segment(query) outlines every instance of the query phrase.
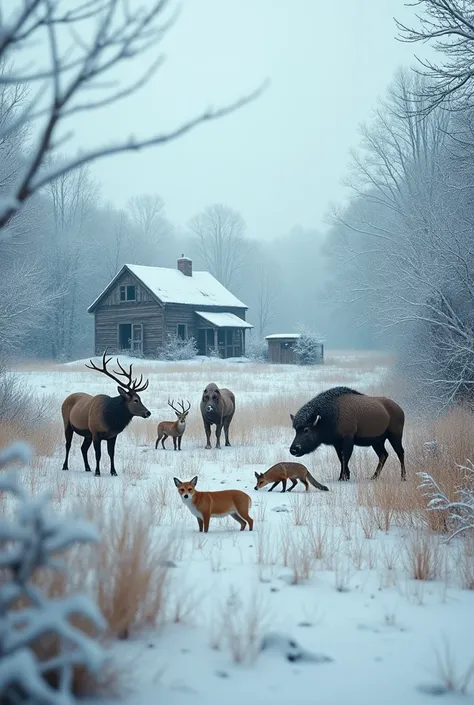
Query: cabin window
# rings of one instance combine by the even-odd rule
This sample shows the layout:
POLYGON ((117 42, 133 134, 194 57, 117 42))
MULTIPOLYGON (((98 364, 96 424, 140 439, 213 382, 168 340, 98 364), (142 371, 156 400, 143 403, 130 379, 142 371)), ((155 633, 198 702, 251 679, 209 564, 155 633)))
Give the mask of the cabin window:
POLYGON ((186 324, 178 324, 177 327, 177 337, 182 340, 186 340, 187 338, 187 328, 186 324))
POLYGON ((129 301, 136 301, 136 288, 133 284, 128 286, 120 286, 120 302, 129 301))

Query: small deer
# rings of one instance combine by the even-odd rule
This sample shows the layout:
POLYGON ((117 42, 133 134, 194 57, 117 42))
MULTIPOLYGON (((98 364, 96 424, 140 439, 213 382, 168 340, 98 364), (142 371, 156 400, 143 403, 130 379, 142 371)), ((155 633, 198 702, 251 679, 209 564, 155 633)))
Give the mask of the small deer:
POLYGON ((174 450, 181 450, 181 442, 186 426, 186 418, 189 412, 191 406, 189 401, 187 401, 188 406, 185 410, 183 400, 177 402, 181 407, 181 411, 174 407, 174 400, 170 402, 168 398, 168 404, 174 411, 177 417, 177 421, 163 421, 158 424, 157 431, 158 436, 155 445, 155 449, 157 449, 161 439, 162 448, 165 449, 164 441, 169 437, 172 437, 174 446, 174 450))
POLYGON ((148 380, 142 384, 143 374, 139 380, 132 378, 132 363, 127 373, 117 359, 120 371, 113 373, 106 368, 112 357, 106 359, 106 350, 102 358, 102 367, 97 367, 92 360, 84 366, 104 374, 119 384, 118 388, 119 396, 113 397, 101 394, 93 396, 80 392, 69 395, 64 401, 61 408, 64 426, 66 445, 66 454, 62 470, 68 471, 69 454, 74 433, 84 438, 81 448, 86 473, 91 471, 88 461, 88 452, 90 445, 94 445, 96 461, 95 475, 100 477, 101 442, 105 439, 110 460, 110 475, 117 476, 114 460, 116 438, 126 427, 135 415, 146 419, 152 414, 143 404, 138 393, 148 388, 148 380))

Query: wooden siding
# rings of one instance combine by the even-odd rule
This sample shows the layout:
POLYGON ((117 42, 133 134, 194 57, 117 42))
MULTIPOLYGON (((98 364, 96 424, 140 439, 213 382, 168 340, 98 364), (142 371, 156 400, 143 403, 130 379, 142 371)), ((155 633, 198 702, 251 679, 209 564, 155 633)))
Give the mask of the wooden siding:
POLYGON ((294 345, 294 341, 285 341, 278 339, 271 340, 268 340, 268 362, 275 364, 296 364, 296 359, 293 347, 294 345))
POLYGON ((121 304, 114 306, 99 306, 95 312, 95 354, 101 354, 107 347, 110 352, 118 350, 119 324, 143 324, 143 353, 144 357, 156 358, 163 343, 163 308, 155 302, 126 302, 121 304))
POLYGON ((117 281, 114 286, 103 299, 98 306, 101 308, 105 306, 115 306, 117 305, 129 307, 141 303, 156 303, 156 299, 149 293, 147 289, 143 287, 137 278, 128 272, 124 272, 122 276, 117 281), (136 288, 136 301, 120 301, 120 286, 134 285, 136 288))

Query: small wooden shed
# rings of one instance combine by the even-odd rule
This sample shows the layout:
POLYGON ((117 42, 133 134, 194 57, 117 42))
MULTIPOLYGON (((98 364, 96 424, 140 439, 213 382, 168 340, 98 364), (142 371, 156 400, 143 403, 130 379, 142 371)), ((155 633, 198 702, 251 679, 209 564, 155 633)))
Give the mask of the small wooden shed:
MULTIPOLYGON (((294 349, 297 340, 301 337, 299 333, 291 333, 287 334, 273 334, 266 336, 268 347, 268 362, 275 364, 297 364, 298 361, 294 349)), ((322 342, 320 345, 320 353, 318 361, 319 364, 323 363, 324 357, 324 346, 322 342)))

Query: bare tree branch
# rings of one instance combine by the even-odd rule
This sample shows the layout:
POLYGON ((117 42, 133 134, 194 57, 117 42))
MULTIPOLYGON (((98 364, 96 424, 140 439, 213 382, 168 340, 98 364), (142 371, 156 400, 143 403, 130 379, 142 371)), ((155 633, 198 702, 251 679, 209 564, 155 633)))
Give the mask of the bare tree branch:
POLYGON ((116 85, 110 79, 111 74, 123 65, 139 58, 142 64, 144 55, 151 50, 155 50, 174 21, 175 15, 165 16, 172 0, 154 0, 146 3, 139 0, 74 0, 23 0, 21 11, 14 9, 8 21, 3 21, 0 33, 0 62, 7 57, 20 59, 27 39, 49 49, 48 65, 34 68, 4 72, 0 76, 0 83, 19 85, 41 81, 45 83, 41 94, 48 107, 38 107, 38 96, 34 97, 25 110, 15 117, 23 124, 36 123, 40 118, 44 121, 38 141, 30 153, 28 163, 13 188, 0 195, 0 229, 4 228, 27 200, 50 182, 82 166, 105 157, 164 144, 179 138, 201 124, 224 117, 259 97, 266 87, 266 83, 247 95, 222 107, 208 109, 171 130, 144 138, 132 136, 115 144, 81 152, 59 167, 45 168, 46 157, 58 148, 57 132, 67 118, 82 111, 95 110, 114 103, 133 93, 144 85, 161 65, 163 56, 154 57, 138 78, 128 86, 116 85), (65 29, 73 39, 73 47, 64 48, 63 38, 65 29), (89 96, 92 89, 101 91, 100 99, 91 100, 89 96), (79 99, 86 91, 89 95, 86 100, 79 99))
POLYGON ((439 63, 418 59, 420 67, 417 71, 428 80, 423 85, 423 90, 418 94, 417 113, 425 116, 437 107, 444 106, 452 111, 473 105, 474 47, 474 9, 472 3, 465 0, 419 0, 408 4, 420 8, 421 12, 415 15, 418 22, 417 28, 407 26, 396 20, 400 40, 408 43, 427 42, 432 43, 436 51, 444 56, 439 63))

